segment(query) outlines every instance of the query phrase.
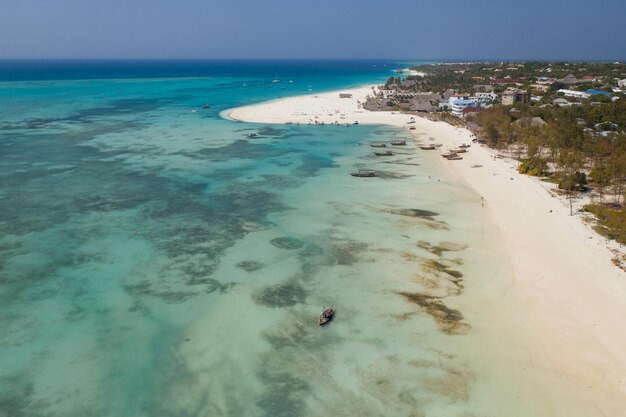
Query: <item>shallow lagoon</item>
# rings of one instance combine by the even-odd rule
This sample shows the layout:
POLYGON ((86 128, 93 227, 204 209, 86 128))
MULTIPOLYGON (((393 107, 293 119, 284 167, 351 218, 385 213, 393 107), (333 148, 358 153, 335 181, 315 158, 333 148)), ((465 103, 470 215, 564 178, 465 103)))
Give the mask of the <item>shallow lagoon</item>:
MULTIPOLYGON (((219 119, 216 114, 229 103, 246 102, 238 79, 182 79, 178 80, 68 81, 2 84, 4 97, 15 103, 0 120, 0 271, 2 308, 0 326, 0 411, 6 415, 193 416, 314 416, 318 415, 479 416, 488 408, 473 393, 476 371, 462 351, 472 333, 472 319, 465 309, 472 302, 465 289, 480 283, 482 272, 496 270, 476 194, 448 176, 439 163, 409 143, 390 158, 375 158, 365 142, 408 135, 392 128, 357 126, 271 126, 242 124, 219 119), (321 307, 333 304, 338 310, 336 320, 323 329, 315 324, 321 307), (347 175, 357 165, 377 170, 379 178, 359 179, 347 175), (219 103, 209 109, 198 107, 209 94, 219 103), (240 91, 219 101, 217 92, 240 91), (46 107, 35 105, 45 97, 46 107)), ((258 99, 265 90, 249 95, 258 99)))

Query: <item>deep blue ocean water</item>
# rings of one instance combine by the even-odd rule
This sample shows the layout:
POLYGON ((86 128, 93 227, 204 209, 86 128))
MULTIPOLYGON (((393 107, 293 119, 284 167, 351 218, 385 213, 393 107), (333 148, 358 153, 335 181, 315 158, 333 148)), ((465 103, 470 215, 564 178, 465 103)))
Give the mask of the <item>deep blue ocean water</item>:
MULTIPOLYGON (((253 416, 362 415, 408 415, 429 404, 429 392, 411 388, 414 377, 398 359, 404 355, 421 360, 439 350, 409 348, 420 342, 406 319, 399 321, 398 277, 408 272, 398 252, 416 249, 415 241, 430 237, 450 240, 445 222, 429 218, 444 205, 440 196, 419 191, 433 172, 419 172, 420 159, 408 151, 399 151, 395 161, 379 162, 360 143, 404 134, 391 128, 371 126, 275 126, 238 123, 218 117, 224 109, 275 98, 380 82, 408 64, 378 61, 4 61, 0 65, 0 416, 253 416), (317 310, 327 303, 342 304, 345 320, 321 334, 315 324, 317 310), (346 175, 355 162, 377 167, 384 176, 370 183, 346 175), (398 328, 387 323, 355 325, 378 302, 398 328), (410 220, 389 213, 408 207, 434 211, 424 219, 410 220), (379 330, 372 338, 361 329, 373 327, 379 330), (421 231, 420 239, 406 234, 416 228, 421 231)), ((433 379, 433 366, 414 369, 433 379)), ((430 317, 423 316, 425 327, 438 332, 430 317)))

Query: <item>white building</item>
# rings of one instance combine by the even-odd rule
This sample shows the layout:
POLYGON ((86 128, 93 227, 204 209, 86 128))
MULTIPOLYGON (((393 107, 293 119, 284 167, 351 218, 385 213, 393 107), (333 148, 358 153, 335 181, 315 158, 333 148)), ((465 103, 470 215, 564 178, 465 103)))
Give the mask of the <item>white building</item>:
POLYGON ((564 94, 564 96, 568 97, 581 98, 588 98, 592 95, 591 94, 584 92, 566 89, 560 89, 556 92, 564 94))
POLYGON ((448 102, 451 106, 455 101, 470 99, 468 95, 460 94, 453 94, 448 98, 448 102))
POLYGON ((462 100, 457 100, 453 102, 451 107, 452 109, 452 113, 456 116, 461 117, 462 115, 462 111, 467 108, 474 107, 478 107, 476 102, 472 100, 466 99, 462 100))
POLYGON ((478 92, 474 94, 475 95, 469 97, 468 100, 472 100, 478 104, 490 103, 495 101, 498 97, 496 93, 490 92, 478 92))

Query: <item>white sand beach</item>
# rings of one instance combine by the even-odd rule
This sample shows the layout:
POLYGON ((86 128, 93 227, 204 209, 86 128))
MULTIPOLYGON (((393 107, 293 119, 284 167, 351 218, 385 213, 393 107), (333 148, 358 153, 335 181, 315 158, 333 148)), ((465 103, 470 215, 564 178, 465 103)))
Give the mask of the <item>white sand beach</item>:
MULTIPOLYGON (((514 162, 498 158, 487 148, 474 144, 460 161, 448 161, 439 156, 440 150, 430 151, 421 150, 475 190, 477 199, 483 199, 485 219, 497 227, 497 236, 484 237, 497 239, 503 266, 499 274, 483 281, 479 289, 468 279, 467 290, 480 304, 463 305, 459 307, 472 324, 473 332, 454 343, 464 343, 485 384, 480 389, 489 392, 489 383, 501 383, 507 377, 519 375, 521 383, 511 382, 521 399, 526 398, 541 403, 546 416, 618 416, 626 414, 626 326, 622 323, 626 317, 626 274, 612 263, 611 247, 576 215, 571 216, 564 200, 549 193, 549 186, 533 178, 518 174, 514 162), (481 343, 488 343, 497 349, 488 351, 481 349, 481 343)), ((411 115, 388 112, 368 112, 359 106, 373 87, 362 88, 305 96, 292 97, 226 111, 223 116, 239 121, 277 124, 292 123, 387 124, 405 129, 413 125, 416 140, 443 144, 442 150, 471 142, 471 133, 464 129, 418 117, 410 125, 411 115), (352 98, 339 98, 339 92, 352 94, 352 98)))

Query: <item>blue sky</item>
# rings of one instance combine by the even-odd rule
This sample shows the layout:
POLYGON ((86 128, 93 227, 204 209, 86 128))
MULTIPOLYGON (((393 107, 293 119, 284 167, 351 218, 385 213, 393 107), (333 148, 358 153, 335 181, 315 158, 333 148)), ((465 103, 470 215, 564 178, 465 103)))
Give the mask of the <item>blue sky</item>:
POLYGON ((496 0, 395 0, 391 2, 365 0, 93 0, 0 0, 0 58, 378 58, 443 59, 567 59, 574 60, 597 59, 626 60, 626 0, 522 0, 518 1, 496 0))

